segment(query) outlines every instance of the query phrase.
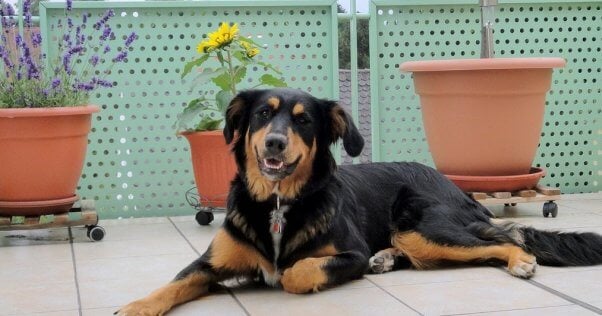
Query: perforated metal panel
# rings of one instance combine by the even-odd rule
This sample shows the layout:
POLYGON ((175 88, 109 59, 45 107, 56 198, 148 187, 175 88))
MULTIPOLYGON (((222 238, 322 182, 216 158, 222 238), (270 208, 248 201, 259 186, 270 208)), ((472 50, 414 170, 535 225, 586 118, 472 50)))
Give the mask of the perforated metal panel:
MULTIPOLYGON (((552 87, 547 97, 545 123, 535 163, 548 169, 548 176, 543 180, 544 184, 561 188, 564 193, 600 191, 602 179, 601 155, 602 121, 602 31, 602 2, 568 2, 532 0, 525 4, 518 1, 500 5, 496 8, 495 49, 497 57, 538 56, 559 56, 567 59, 567 67, 554 72, 552 87)), ((410 75, 400 73, 399 66, 403 61, 433 59, 478 58, 480 53, 480 12, 477 1, 451 1, 403 1, 373 1, 371 8, 371 42, 372 96, 373 160, 378 161, 417 161, 432 164, 422 125, 419 100, 415 93, 410 75)))
MULTIPOLYGON (((130 52, 126 63, 116 65, 110 78, 119 83, 116 87, 100 91, 93 96, 91 102, 102 106, 101 114, 95 115, 86 164, 78 192, 83 198, 94 198, 103 218, 137 216, 191 214, 195 211, 185 203, 185 192, 194 185, 188 146, 185 139, 176 137, 172 125, 184 104, 201 93, 215 93, 202 86, 190 92, 191 79, 180 80, 180 71, 184 63, 196 55, 196 46, 205 33, 214 31, 222 21, 239 23, 241 34, 265 45, 260 58, 280 68, 289 86, 303 89, 319 97, 338 98, 338 58, 336 50, 336 7, 329 1, 189 1, 109 3, 117 15, 110 22, 118 40, 111 46, 115 55, 123 43, 122 39, 133 31, 140 35, 130 52)), ((41 22, 44 33, 49 40, 46 44, 51 57, 56 56, 57 41, 61 36, 57 26, 60 19, 65 23, 63 4, 42 2, 41 22)), ((104 13, 109 4, 101 2, 75 2, 73 12, 77 15, 87 12, 92 14, 92 23, 104 13)), ((250 78, 263 74, 261 69, 250 69, 250 78)))

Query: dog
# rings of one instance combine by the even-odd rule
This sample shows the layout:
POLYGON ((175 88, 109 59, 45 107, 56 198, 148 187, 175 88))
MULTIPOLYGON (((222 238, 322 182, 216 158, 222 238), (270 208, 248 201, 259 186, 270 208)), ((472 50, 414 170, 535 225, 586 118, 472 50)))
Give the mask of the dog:
POLYGON ((211 284, 238 277, 257 278, 272 286, 280 286, 289 293, 317 292, 362 277, 366 272, 381 273, 405 267, 428 269, 451 263, 499 262, 505 264, 510 275, 529 279, 535 272, 538 264, 558 266, 594 265, 602 263, 602 236, 592 233, 565 233, 542 231, 496 220, 487 209, 464 193, 443 175, 428 166, 410 162, 378 163, 337 166, 329 148, 341 138, 345 151, 351 156, 358 156, 363 149, 364 141, 349 115, 334 101, 319 99, 299 90, 279 88, 267 90, 249 90, 239 93, 231 102, 227 110, 224 136, 227 143, 232 145, 238 171, 231 184, 225 220, 204 254, 181 271, 173 281, 142 299, 132 302, 115 313, 121 315, 163 315, 173 307, 207 294, 211 284))

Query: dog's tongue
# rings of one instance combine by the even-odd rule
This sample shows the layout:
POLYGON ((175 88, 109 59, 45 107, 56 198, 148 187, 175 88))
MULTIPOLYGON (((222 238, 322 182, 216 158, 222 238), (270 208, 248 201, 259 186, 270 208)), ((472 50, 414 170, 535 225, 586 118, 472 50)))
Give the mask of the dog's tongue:
POLYGON ((278 169, 282 168, 284 164, 283 162, 276 159, 271 158, 269 159, 264 159, 264 163, 267 168, 274 169, 278 169))

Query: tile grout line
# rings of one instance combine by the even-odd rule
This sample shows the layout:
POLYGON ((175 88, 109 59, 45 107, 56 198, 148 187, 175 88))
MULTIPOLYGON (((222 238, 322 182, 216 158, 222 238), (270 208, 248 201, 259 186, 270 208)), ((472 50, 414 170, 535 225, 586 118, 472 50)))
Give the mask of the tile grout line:
MULTIPOLYGON (((561 298, 576 305, 589 310, 602 316, 602 309, 596 307, 592 305, 573 297, 540 283, 531 279, 522 279, 522 281, 526 282, 547 292, 551 294, 561 298)), ((500 267, 497 269, 501 270, 506 271, 504 267, 500 267)))
MULTIPOLYGON (((185 240, 192 249, 199 257, 201 256, 200 252, 196 249, 188 239, 172 220, 170 217, 166 217, 169 221, 174 227, 177 230, 181 237, 185 239, 185 240)), ((239 300, 231 289, 227 287, 225 287, 228 293, 235 301, 245 314, 245 315, 249 316, 251 315, 247 309, 244 306, 240 300, 239 300)))
POLYGON ((367 280, 378 288, 386 293, 394 299, 418 314, 419 315, 425 315, 420 312, 404 302, 389 292, 384 288, 380 286, 380 285, 373 281, 368 278, 365 277, 363 278, 367 280))
POLYGON ((524 311, 527 311, 540 309, 551 308, 563 307, 578 306, 574 304, 563 304, 561 305, 548 306, 536 307, 524 308, 510 309, 506 309, 491 311, 481 311, 465 313, 449 314, 443 314, 440 316, 454 316, 473 315, 480 315, 485 313, 502 312, 524 311))
POLYGON ((598 314, 602 316, 602 309, 598 308, 597 307, 580 300, 561 292, 554 289, 543 284, 533 280, 524 280, 533 285, 550 293, 566 300, 572 303, 589 310, 598 314))
POLYGON ((74 275, 74 280, 76 288, 76 294, 78 306, 78 312, 79 316, 82 316, 82 309, 80 293, 80 289, 78 279, 75 254, 73 243, 73 236, 72 232, 71 227, 68 227, 69 241, 71 253, 73 267, 74 275))

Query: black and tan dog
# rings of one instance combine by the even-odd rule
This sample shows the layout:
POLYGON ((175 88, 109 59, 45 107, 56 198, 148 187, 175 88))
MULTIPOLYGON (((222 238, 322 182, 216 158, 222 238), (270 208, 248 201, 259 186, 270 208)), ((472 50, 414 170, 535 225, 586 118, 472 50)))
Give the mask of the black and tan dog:
POLYGON ((205 253, 178 274, 172 282, 145 297, 122 308, 118 315, 162 315, 173 307, 207 294, 211 284, 235 277, 261 278, 270 285, 282 286, 286 292, 301 293, 313 292, 359 278, 366 272, 382 273, 407 265, 418 269, 433 268, 445 263, 494 261, 503 262, 511 275, 526 278, 531 277, 539 264, 562 266, 602 264, 602 236, 591 233, 568 233, 544 232, 491 219, 488 210, 467 196, 437 171, 416 163, 377 163, 337 167, 329 147, 340 138, 346 151, 352 156, 357 156, 363 148, 363 140, 350 118, 337 103, 315 98, 306 93, 291 89, 243 91, 232 101, 227 111, 227 119, 224 135, 228 143, 233 142, 238 173, 232 183, 225 221, 205 253))

